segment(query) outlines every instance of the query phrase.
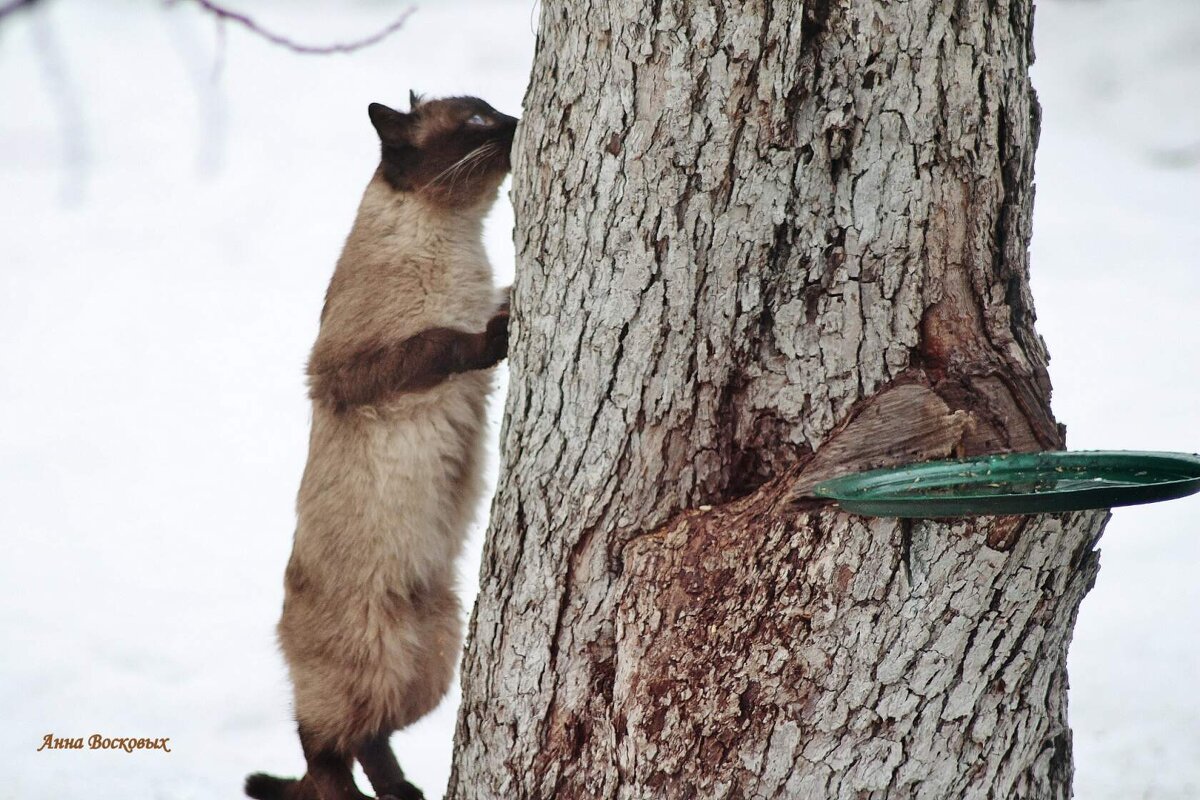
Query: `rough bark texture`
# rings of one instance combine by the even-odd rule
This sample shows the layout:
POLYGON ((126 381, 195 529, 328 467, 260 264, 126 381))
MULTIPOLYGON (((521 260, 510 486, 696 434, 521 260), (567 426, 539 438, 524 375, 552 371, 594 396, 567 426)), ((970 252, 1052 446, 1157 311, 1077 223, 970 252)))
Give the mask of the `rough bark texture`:
POLYGON ((502 468, 467 651, 451 798, 670 798, 1067 797, 1071 778, 1065 656, 1078 605, 1094 579, 1103 513, 908 523, 857 518, 803 497, 812 480, 849 469, 957 454, 1061 447, 1063 434, 1050 414, 1046 351, 1034 330, 1027 257, 1038 110, 1027 74, 1031 53, 1031 2, 740 2, 543 0, 536 61, 516 153, 517 276, 502 468))

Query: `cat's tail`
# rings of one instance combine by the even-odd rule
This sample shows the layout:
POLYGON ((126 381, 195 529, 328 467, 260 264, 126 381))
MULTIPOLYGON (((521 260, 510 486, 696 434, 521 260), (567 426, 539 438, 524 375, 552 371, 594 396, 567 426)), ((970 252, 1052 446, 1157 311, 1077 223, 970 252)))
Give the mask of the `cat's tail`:
POLYGON ((320 800, 311 783, 305 779, 280 778, 263 773, 255 773, 248 776, 245 781, 244 790, 246 795, 257 800, 320 800))

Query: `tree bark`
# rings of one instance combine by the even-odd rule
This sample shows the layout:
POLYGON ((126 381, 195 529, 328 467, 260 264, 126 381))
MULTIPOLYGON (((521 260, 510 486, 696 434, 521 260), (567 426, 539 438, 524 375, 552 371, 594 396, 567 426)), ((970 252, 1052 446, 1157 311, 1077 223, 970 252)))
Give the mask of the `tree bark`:
POLYGON ((1095 578, 1104 513, 913 522, 855 517, 805 497, 813 480, 852 469, 953 455, 1061 448, 1064 434, 1050 413, 1046 350, 1035 330, 1027 258, 1038 109, 1030 83, 1031 0, 986 3, 820 0, 810 3, 545 0, 513 173, 518 258, 502 465, 467 651, 450 798, 1057 798, 1071 795, 1070 734, 1066 719, 1066 652, 1079 603, 1095 578))

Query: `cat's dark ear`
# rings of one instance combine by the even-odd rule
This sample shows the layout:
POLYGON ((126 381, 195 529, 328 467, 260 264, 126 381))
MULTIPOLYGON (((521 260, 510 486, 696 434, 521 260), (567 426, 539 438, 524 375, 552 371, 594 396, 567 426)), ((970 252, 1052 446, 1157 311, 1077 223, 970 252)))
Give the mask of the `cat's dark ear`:
POLYGON ((413 124, 411 115, 400 112, 378 103, 370 103, 368 110, 371 121, 383 143, 388 144, 405 144, 409 142, 413 124))
POLYGON ((409 97, 410 103, 410 112, 415 112, 424 101, 423 96, 410 89, 409 97))

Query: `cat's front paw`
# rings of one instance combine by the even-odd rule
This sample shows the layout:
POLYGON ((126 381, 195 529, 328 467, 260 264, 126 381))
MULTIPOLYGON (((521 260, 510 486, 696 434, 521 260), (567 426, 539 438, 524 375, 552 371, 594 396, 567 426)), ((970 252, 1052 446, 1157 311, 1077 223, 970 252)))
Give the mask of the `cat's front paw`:
POLYGON ((425 800, 424 795, 421 790, 412 784, 406 781, 399 785, 391 787, 386 793, 378 795, 378 800, 425 800))
POLYGON ((494 365, 505 358, 508 352, 509 324, 510 316, 507 308, 502 308, 489 320, 484 335, 484 368, 494 365))

